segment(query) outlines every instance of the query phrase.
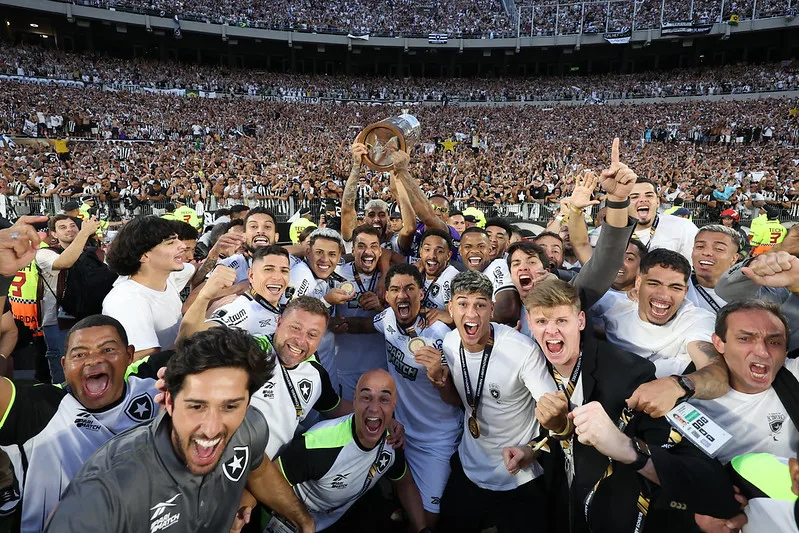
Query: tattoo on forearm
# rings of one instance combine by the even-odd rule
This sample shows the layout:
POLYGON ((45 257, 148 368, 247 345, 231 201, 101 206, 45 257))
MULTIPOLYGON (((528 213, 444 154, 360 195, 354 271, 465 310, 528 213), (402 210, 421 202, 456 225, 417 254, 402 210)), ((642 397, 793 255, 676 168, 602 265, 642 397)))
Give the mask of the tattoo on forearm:
POLYGON ((729 391, 729 373, 728 368, 724 359, 715 349, 711 343, 707 342, 701 342, 698 347, 709 359, 709 364, 691 374, 690 377, 694 383, 695 387, 694 399, 714 399, 724 395, 729 391))
POLYGON ((354 209, 357 192, 357 178, 360 172, 360 166, 353 166, 349 177, 345 185, 342 197, 342 206, 352 208, 354 209))

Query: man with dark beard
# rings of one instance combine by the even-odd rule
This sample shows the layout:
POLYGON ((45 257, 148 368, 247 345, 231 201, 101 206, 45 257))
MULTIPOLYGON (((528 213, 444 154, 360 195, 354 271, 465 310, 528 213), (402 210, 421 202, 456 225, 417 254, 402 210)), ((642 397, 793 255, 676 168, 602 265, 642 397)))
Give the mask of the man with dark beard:
POLYGON ((66 490, 45 532, 112 531, 123 533, 169 529, 173 532, 227 531, 233 524, 245 486, 258 499, 296 523, 302 533, 314 531, 313 520, 297 499, 277 468, 263 456, 269 433, 266 421, 257 409, 249 407, 250 396, 274 373, 274 359, 267 359, 256 341, 244 331, 227 328, 213 328, 180 342, 166 369, 165 408, 156 419, 112 439, 87 461, 66 490))

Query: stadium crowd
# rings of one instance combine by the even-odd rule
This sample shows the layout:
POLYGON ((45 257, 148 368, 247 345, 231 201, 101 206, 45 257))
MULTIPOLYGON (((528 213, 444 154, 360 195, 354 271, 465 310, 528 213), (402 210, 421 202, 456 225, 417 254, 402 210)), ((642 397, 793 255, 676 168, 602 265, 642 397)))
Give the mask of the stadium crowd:
MULTIPOLYGON (((242 26, 328 33, 370 34, 380 36, 425 36, 434 31, 454 36, 485 38, 515 37, 516 27, 500 0, 403 0, 397 5, 378 0, 354 3, 338 0, 321 5, 310 0, 298 1, 274 1, 250 0, 246 2, 210 2, 206 0, 186 0, 176 7, 174 3, 158 0, 80 0, 85 4, 101 7, 142 11, 162 16, 242 26)), ((609 2, 580 2, 576 0, 559 0, 528 2, 517 0, 514 9, 520 13, 522 35, 549 35, 560 34, 617 32, 631 29, 661 28, 661 23, 686 23, 703 24, 729 21, 732 15, 737 15, 739 21, 785 16, 793 14, 790 0, 739 1, 705 0, 679 2, 675 0, 617 0, 609 2)))
POLYGON ((80 82, 87 85, 117 90, 128 90, 138 87, 161 89, 184 89, 244 95, 322 97, 338 99, 406 101, 522 101, 645 98, 680 96, 700 96, 793 90, 799 87, 799 72, 793 62, 758 65, 735 65, 697 69, 680 69, 667 72, 644 72, 630 75, 550 76, 504 79, 439 79, 408 78, 400 85, 387 78, 369 78, 350 76, 310 76, 269 73, 254 74, 251 70, 185 64, 143 59, 126 60, 99 54, 71 53, 40 46, 17 45, 0 48, 0 74, 80 82))
MULTIPOLYGON (((751 240, 739 229, 736 211, 725 208, 718 223, 697 228, 681 211, 670 181, 688 189, 705 175, 717 177, 714 201, 734 203, 743 183, 771 191, 798 166, 778 137, 751 136, 747 142, 653 141, 636 150, 640 126, 614 124, 628 142, 600 138, 606 116, 592 114, 579 152, 553 138, 538 158, 520 129, 508 130, 493 179, 530 175, 513 191, 537 194, 550 190, 542 182, 567 168, 557 213, 538 234, 476 211, 460 213, 435 175, 454 162, 455 152, 389 151, 393 167, 378 198, 369 193, 363 143, 344 148, 355 132, 329 139, 330 156, 298 164, 303 190, 317 173, 334 172, 346 179, 319 185, 341 196, 335 219, 311 221, 305 208, 288 232, 294 245, 276 246, 286 240, 272 211, 239 203, 201 222, 188 205, 173 205, 164 215, 137 216, 107 232, 90 206, 65 205, 61 213, 0 221, 0 267, 6 304, 0 332, 0 449, 7 458, 0 480, 4 512, 18 531, 44 531, 312 531, 523 532, 535 527, 547 531, 735 531, 745 524, 754 531, 794 531, 799 478, 795 354, 798 347, 799 225, 788 231, 775 217, 775 203, 751 194, 751 240), (775 165, 761 174, 706 167, 703 150, 713 146, 726 158, 775 165), (13 359, 36 360, 36 387, 13 382, 13 359), (686 158, 671 165, 650 150, 662 144, 686 158), (605 215, 588 226, 584 211, 602 200, 605 215), (661 176, 663 168, 674 169, 661 186, 646 177, 661 176)), ((161 177, 213 189, 240 173, 264 174, 256 164, 272 153, 264 135, 216 139, 213 132, 197 137, 144 146, 148 174, 128 173, 130 180, 152 178, 147 193, 164 195, 161 177), (195 157, 225 147, 252 151, 252 159, 195 157)), ((44 159, 36 149, 10 147, 2 167, 18 174, 35 167, 32 183, 54 191, 51 176, 85 162, 62 197, 97 197, 122 170, 98 156, 109 144, 93 144, 93 152, 44 159)), ((298 117, 337 107, 268 105, 277 120, 291 120, 295 132, 306 127, 298 117)), ((480 147, 463 155, 477 177, 486 173, 480 147)), ((462 120, 481 119, 486 110, 458 109, 462 120)), ((760 114, 786 103, 766 100, 760 114)))

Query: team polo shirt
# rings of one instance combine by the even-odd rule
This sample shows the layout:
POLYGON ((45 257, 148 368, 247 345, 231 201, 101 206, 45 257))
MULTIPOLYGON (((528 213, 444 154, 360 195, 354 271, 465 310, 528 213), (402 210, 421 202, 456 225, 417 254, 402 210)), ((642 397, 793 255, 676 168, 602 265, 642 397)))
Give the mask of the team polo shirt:
POLYGON ((159 368, 166 365, 172 352, 162 352, 145 358, 128 367, 124 394, 117 402, 100 410, 87 410, 66 387, 39 385, 31 387, 15 386, 11 402, 0 423, 0 447, 8 454, 14 469, 22 497, 21 514, 21 531, 41 531, 48 516, 58 502, 64 490, 90 456, 111 438, 135 425, 153 418, 158 412, 154 402, 156 374, 159 368))
POLYGON ((630 301, 623 293, 613 294, 617 302, 603 313, 607 340, 623 350, 633 353, 649 360, 656 365, 656 377, 660 378, 682 373, 691 362, 687 347, 691 342, 698 341, 710 342, 715 326, 715 314, 697 307, 688 300, 684 300, 673 318, 664 325, 653 324, 641 319, 638 313, 638 302, 630 301))
MULTIPOLYGON (((745 394, 731 389, 722 397, 712 400, 690 400, 691 404, 695 405, 734 437, 720 449, 717 457, 723 464, 729 462, 733 457, 750 453, 768 453, 781 457, 796 457, 799 450, 799 432, 773 387, 756 394, 745 394)), ((799 359, 785 359, 785 368, 795 376, 799 377, 799 359)))
POLYGON ((516 288, 512 281, 506 259, 495 259, 481 272, 486 275, 491 280, 493 287, 493 298, 495 302, 497 294, 506 290, 512 290, 516 291, 516 288))
MULTIPOLYGON (((368 370, 376 368, 386 368, 385 358, 383 354, 383 337, 378 334, 361 334, 339 333, 335 335, 335 358, 340 382, 343 388, 345 397, 351 401, 354 389, 361 374, 368 370)), ((336 315, 343 318, 373 318, 378 312, 364 309, 359 305, 358 299, 366 292, 374 292, 381 275, 376 268, 372 275, 358 273, 360 284, 356 281, 354 262, 350 262, 336 268, 336 272, 343 278, 352 283, 355 290, 355 296, 347 302, 335 306, 336 315)))
POLYGON ((314 355, 292 368, 286 368, 287 377, 295 391, 301 412, 299 414, 282 371, 278 367, 273 375, 251 398, 251 405, 263 414, 269 422, 270 430, 266 453, 269 458, 274 458, 293 439, 298 426, 308 415, 311 409, 321 412, 327 412, 337 407, 341 400, 332 385, 329 376, 314 355))
MULTIPOLYGON (((405 428, 406 440, 411 445, 442 456, 450 456, 462 430, 460 409, 450 405, 442 400, 438 391, 428 379, 426 367, 416 361, 408 346, 411 337, 397 323, 393 309, 389 308, 374 317, 374 326, 384 339, 383 353, 388 362, 388 369, 396 384, 398 401, 395 410, 395 417, 405 428)), ((444 337, 450 332, 449 327, 438 321, 426 327, 424 321, 420 315, 413 324, 414 329, 418 336, 424 339, 426 344, 441 351, 444 337)))
POLYGON ((425 277, 425 287, 424 285, 425 296, 422 305, 425 308, 437 309, 442 311, 446 310, 447 305, 451 299, 451 284, 452 280, 459 272, 456 268, 451 265, 447 265, 445 269, 435 279, 429 279, 425 277))
POLYGON ((219 532, 228 531, 235 517, 250 472, 262 463, 269 430, 265 418, 256 410, 249 406, 244 420, 231 438, 214 470, 204 476, 192 475, 176 455, 171 442, 171 419, 164 410, 153 420, 114 438, 94 454, 84 465, 67 488, 46 532, 51 533, 73 533, 79 531, 105 531, 119 533, 162 532, 174 533, 219 532))
POLYGON ((276 310, 267 308, 248 293, 243 293, 230 303, 222 306, 212 313, 211 317, 207 321, 230 327, 238 327, 255 336, 271 336, 277 328, 277 321, 280 315, 276 310))
MULTIPOLYGON (((458 450, 464 472, 471 481, 482 488, 495 491, 512 490, 544 473, 537 461, 522 469, 514 476, 508 473, 502 458, 502 448, 510 446, 522 446, 539 434, 540 426, 534 414, 536 401, 545 393, 557 391, 554 381, 547 370, 545 357, 536 343, 508 326, 492 323, 495 332, 494 345, 486 371, 484 388, 479 402, 477 417, 481 434, 476 440, 468 431, 464 431, 458 450)), ((451 372, 450 376, 465 407, 462 422, 465 428, 471 414, 464 387, 464 377, 459 352, 461 341, 457 328, 445 336, 443 346, 444 356, 451 372)), ((472 391, 476 388, 483 353, 471 353, 464 350, 472 391)))
POLYGON ((402 480, 408 468, 402 450, 395 450, 386 442, 387 432, 373 449, 365 449, 357 439, 353 413, 343 417, 318 423, 302 436, 294 440, 278 459, 278 464, 288 482, 314 519, 317 531, 323 530, 336 522, 355 502, 362 495, 376 485, 380 478, 385 476, 394 481, 402 480))
MULTIPOLYGON (((318 279, 305 261, 299 261, 291 266, 289 286, 281 298, 281 304, 286 304, 294 297, 306 295, 323 300, 330 288, 340 286, 339 282, 334 281, 333 272, 328 279, 318 279)), ((337 365, 335 358, 335 346, 334 335, 331 331, 326 330, 317 348, 317 357, 327 372, 335 388, 339 386, 337 365)))

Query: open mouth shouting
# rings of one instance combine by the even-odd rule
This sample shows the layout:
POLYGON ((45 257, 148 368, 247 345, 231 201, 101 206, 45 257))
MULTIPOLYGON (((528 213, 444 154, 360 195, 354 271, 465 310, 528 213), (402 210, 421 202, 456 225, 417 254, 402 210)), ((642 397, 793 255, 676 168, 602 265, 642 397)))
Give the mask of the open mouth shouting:
POLYGON ((377 437, 382 433, 383 429, 383 420, 378 417, 365 417, 365 428, 368 435, 372 437, 377 437))
POLYGON ((639 204, 636 209, 637 218, 641 221, 649 221, 650 217, 651 208, 649 204, 639 204))
POLYGON ((440 264, 438 260, 432 259, 427 259, 424 264, 425 270, 427 275, 433 275, 438 272, 440 264))
POLYGON ((483 257, 480 255, 470 255, 467 259, 467 266, 473 269, 478 269, 481 265, 483 261, 483 257))
POLYGON ((476 322, 467 321, 463 323, 464 328, 464 332, 468 338, 477 338, 479 335, 479 324, 476 322))
POLYGON ((751 362, 749 365, 750 374, 753 380, 759 383, 770 383, 771 366, 767 363, 763 363, 751 362))
POLYGON ((653 322, 661 324, 666 322, 670 317, 672 306, 671 302, 655 299, 654 298, 649 300, 649 309, 651 317, 654 319, 653 322))
POLYGON ((544 344, 547 351, 548 355, 557 356, 563 353, 564 349, 564 344, 563 340, 559 339, 552 339, 550 340, 546 340, 544 344))
POLYGON ((111 384, 110 375, 102 370, 97 370, 88 372, 84 375, 83 382, 83 391, 86 397, 94 399, 102 398, 103 396, 109 389, 111 384))
POLYGON ((411 311, 410 302, 407 301, 397 302, 397 315, 401 320, 401 321, 405 322, 409 320, 411 316, 411 311))
POLYGON ((534 280, 532 276, 528 273, 519 274, 519 277, 518 277, 520 288, 526 291, 532 289, 534 284, 534 280))
POLYGON ((372 255, 368 255, 364 254, 361 258, 361 261, 366 271, 371 271, 376 264, 376 257, 372 255))
POLYGON ((716 261, 704 259, 699 261, 695 267, 698 270, 712 270, 716 264, 716 261))
POLYGON ((192 457, 192 463, 199 467, 204 467, 212 465, 216 463, 219 454, 221 453, 223 440, 221 435, 211 439, 196 437, 192 437, 191 441, 190 450, 192 457))

